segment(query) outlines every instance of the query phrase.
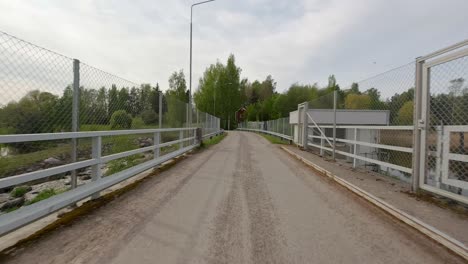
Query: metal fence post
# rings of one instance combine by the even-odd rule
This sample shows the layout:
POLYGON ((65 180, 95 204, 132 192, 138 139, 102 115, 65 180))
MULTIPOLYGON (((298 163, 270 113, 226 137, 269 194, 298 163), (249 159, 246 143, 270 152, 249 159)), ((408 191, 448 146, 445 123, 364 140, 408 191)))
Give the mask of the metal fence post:
MULTIPOLYGON (((354 130, 354 141, 355 141, 354 143, 353 154, 356 156, 358 152, 358 146, 360 145, 356 144, 356 142, 358 139, 358 130, 356 127, 354 130)), ((356 168, 357 162, 357 161, 356 157, 353 157, 353 168, 356 168)))
POLYGON ((308 136, 308 106, 309 102, 305 102, 304 104, 303 111, 303 126, 302 131, 303 129, 302 138, 303 147, 306 151, 307 148, 308 136))
MULTIPOLYGON (((97 136, 92 138, 92 158, 97 160, 98 162, 97 164, 92 166, 92 181, 98 181, 101 179, 102 175, 101 164, 102 144, 101 136, 97 136)), ((98 191, 97 193, 93 194, 91 198, 95 199, 99 198, 100 194, 98 191)))
MULTIPOLYGON (((80 94, 80 61, 74 58, 73 63, 73 88, 72 111, 72 132, 75 132, 79 131, 79 116, 80 94)), ((77 139, 73 137, 72 141, 71 154, 71 161, 72 163, 77 161, 77 139)), ((71 172, 71 188, 73 189, 77 187, 77 178, 76 169, 71 172)))
POLYGON ((153 140, 154 143, 153 144, 155 148, 153 153, 154 159, 158 159, 160 156, 160 149, 159 145, 161 140, 160 139, 160 132, 155 132, 153 136, 154 137, 153 140))
POLYGON ((337 101, 337 91, 335 88, 333 95, 334 100, 333 103, 333 151, 332 156, 333 160, 335 160, 336 144, 336 119, 337 101))
POLYGON ((162 101, 163 97, 163 93, 161 92, 159 92, 159 99, 158 97, 159 103, 159 128, 162 128, 163 113, 162 110, 163 109, 162 105, 163 99, 162 101))
POLYGON ((422 103, 428 103, 426 102, 422 102, 422 73, 424 61, 417 57, 416 61, 415 86, 414 104, 413 115, 413 122, 414 126, 413 133, 413 149, 412 172, 412 191, 415 192, 419 189, 419 182, 420 172, 425 174, 425 170, 421 172, 420 166, 421 158, 421 140, 420 120, 422 116, 422 103))
MULTIPOLYGON (((440 188, 440 186, 442 175, 442 171, 441 173, 442 167, 443 151, 444 133, 443 122, 441 122, 441 124, 437 129, 436 158, 436 167, 435 180, 435 184, 437 188, 440 188)), ((450 140, 446 141, 450 143, 450 140)))
POLYGON ((180 130, 179 134, 179 138, 181 141, 179 144, 179 149, 182 149, 184 146, 184 142, 182 141, 184 138, 184 131, 182 130, 180 130))

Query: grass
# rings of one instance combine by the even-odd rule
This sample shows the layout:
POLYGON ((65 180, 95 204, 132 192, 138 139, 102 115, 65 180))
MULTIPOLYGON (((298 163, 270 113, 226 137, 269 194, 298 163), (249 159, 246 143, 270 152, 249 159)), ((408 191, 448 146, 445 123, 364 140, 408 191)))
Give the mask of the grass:
POLYGON ((275 144, 281 144, 288 145, 289 143, 289 141, 282 139, 278 137, 266 134, 260 133, 261 137, 262 136, 270 142, 270 143, 275 144))
POLYGON ((142 162, 145 156, 142 154, 137 154, 131 156, 111 161, 108 164, 108 169, 106 172, 106 176, 108 176, 119 172, 139 164, 142 162))
POLYGON ((25 203, 27 204, 24 205, 29 205, 49 198, 62 192, 58 192, 53 189, 46 189, 42 191, 36 196, 36 197, 31 200, 25 203))
POLYGON ((227 133, 223 133, 221 134, 213 137, 206 140, 202 141, 202 145, 201 143, 200 148, 206 148, 213 145, 217 144, 227 136, 227 133))
POLYGON ((23 186, 18 187, 14 188, 10 194, 12 196, 16 198, 22 197, 23 196, 28 192, 28 188, 23 186))

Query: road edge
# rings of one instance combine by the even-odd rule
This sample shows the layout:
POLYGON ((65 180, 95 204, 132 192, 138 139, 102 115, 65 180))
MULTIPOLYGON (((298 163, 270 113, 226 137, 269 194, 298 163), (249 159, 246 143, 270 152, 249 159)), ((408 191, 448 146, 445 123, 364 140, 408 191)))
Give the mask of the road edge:
POLYGON ((340 185, 346 188, 346 189, 363 198, 367 201, 393 217, 418 231, 462 258, 468 262, 468 248, 462 243, 439 230, 408 214, 398 209, 384 201, 341 178, 337 176, 325 169, 304 158, 283 146, 280 146, 281 149, 310 167, 311 167, 318 172, 330 178, 340 185))

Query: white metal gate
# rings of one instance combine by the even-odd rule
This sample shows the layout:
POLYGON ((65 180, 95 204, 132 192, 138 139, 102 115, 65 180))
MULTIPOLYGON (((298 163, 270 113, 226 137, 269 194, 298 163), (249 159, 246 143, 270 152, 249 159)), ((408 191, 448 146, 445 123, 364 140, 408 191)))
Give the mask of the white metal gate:
POLYGON ((415 162, 419 163, 419 171, 415 178, 420 175, 418 184, 421 188, 468 204, 468 150, 465 146, 465 135, 468 135, 468 40, 418 59, 419 67, 419 77, 416 81, 416 110, 415 115, 417 120, 415 128, 420 137, 420 152, 415 155, 415 162))

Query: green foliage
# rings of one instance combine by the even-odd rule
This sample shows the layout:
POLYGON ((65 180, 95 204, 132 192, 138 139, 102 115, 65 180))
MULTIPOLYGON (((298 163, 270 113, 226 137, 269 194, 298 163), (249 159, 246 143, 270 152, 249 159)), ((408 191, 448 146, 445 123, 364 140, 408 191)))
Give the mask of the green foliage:
POLYGON ((142 118, 140 117, 136 117, 132 119, 131 126, 132 129, 142 129, 147 128, 147 127, 142 118))
POLYGON ((221 126, 227 130, 227 121, 230 120, 232 129, 235 118, 235 113, 241 106, 241 95, 240 91, 241 87, 244 90, 248 89, 248 84, 246 80, 244 80, 241 86, 240 77, 241 69, 235 65, 235 55, 230 55, 227 60, 226 64, 218 63, 210 65, 205 71, 202 78, 200 79, 198 89, 194 95, 194 101, 198 109, 200 110, 221 118, 221 126))
POLYGON ((158 123, 158 114, 152 110, 150 109, 143 111, 141 115, 142 121, 143 119, 144 124, 149 125, 153 125, 158 123))
POLYGON ((227 133, 223 133, 221 134, 208 139, 202 141, 202 145, 201 143, 200 148, 206 148, 213 145, 217 144, 224 139, 227 135, 227 133))
POLYGON ((26 203, 26 205, 28 205, 33 204, 38 202, 49 198, 60 193, 57 192, 53 189, 46 189, 42 191, 41 191, 36 197, 26 203))
POLYGON ((183 102, 188 103, 188 92, 185 77, 183 70, 178 71, 180 72, 175 72, 170 76, 169 81, 169 89, 166 95, 175 96, 179 101, 183 102))
POLYGON ((21 187, 15 187, 10 194, 11 196, 16 198, 24 196, 28 191, 28 188, 24 186, 19 186, 21 187))
POLYGON ((144 161, 144 155, 142 154, 137 154, 131 156, 115 160, 112 161, 108 163, 108 169, 106 172, 106 176, 108 176, 124 170, 128 168, 132 167, 141 163, 144 161))
POLYGON ((363 94, 348 94, 345 99, 345 108, 348 109, 370 109, 371 103, 371 99, 369 95, 363 94))
POLYGON ((413 101, 407 101, 409 102, 404 103, 402 107, 399 109, 398 114, 396 121, 397 124, 400 125, 409 125, 413 124, 413 101))
POLYGON ((288 144, 290 143, 286 140, 282 139, 278 137, 267 134, 260 133, 261 137, 262 136, 270 142, 270 143, 275 144, 288 144))
POLYGON ((111 129, 130 129, 132 124, 132 117, 124 110, 118 110, 112 114, 110 123, 111 127, 111 129))

